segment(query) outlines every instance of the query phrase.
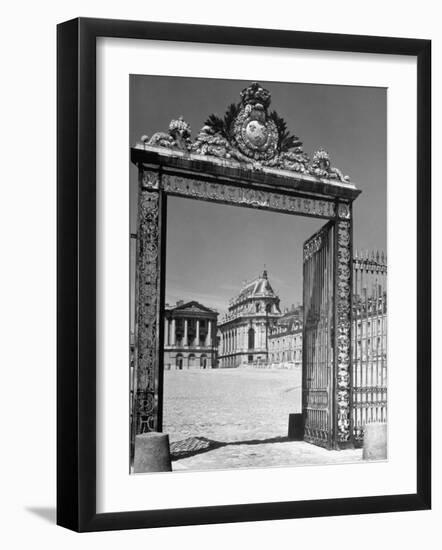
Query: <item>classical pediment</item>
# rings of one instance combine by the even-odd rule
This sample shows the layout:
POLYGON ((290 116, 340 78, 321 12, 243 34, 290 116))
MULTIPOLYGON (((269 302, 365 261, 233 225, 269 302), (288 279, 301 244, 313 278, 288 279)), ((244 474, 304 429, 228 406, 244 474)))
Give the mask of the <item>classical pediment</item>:
POLYGON ((195 314, 199 313, 204 314, 210 313, 211 314, 217 314, 216 311, 203 305, 196 301, 190 301, 175 307, 173 310, 174 312, 191 313, 195 314))

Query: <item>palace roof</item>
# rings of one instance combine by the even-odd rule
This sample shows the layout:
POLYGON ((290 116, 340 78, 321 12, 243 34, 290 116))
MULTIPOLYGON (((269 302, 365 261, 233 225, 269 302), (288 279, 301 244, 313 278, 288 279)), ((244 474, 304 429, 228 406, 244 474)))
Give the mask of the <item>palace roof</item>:
POLYGON ((258 298, 278 298, 277 294, 274 291, 268 279, 268 275, 265 269, 262 274, 258 277, 252 281, 245 284, 241 290, 237 297, 232 300, 231 305, 242 302, 249 299, 258 298))

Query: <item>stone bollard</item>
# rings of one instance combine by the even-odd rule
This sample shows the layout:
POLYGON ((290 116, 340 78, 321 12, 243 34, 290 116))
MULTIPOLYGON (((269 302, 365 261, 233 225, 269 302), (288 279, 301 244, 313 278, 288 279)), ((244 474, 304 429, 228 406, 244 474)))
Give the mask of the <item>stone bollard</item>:
POLYGON ((296 440, 298 441, 303 440, 304 432, 304 428, 303 413, 296 413, 294 414, 289 414, 288 435, 288 440, 296 440))
POLYGON ((134 473, 161 472, 168 471, 172 471, 170 453, 169 438, 168 434, 153 432, 148 432, 136 436, 135 441, 134 473))
POLYGON ((367 423, 364 428, 363 451, 363 460, 383 460, 387 459, 387 423, 367 423))

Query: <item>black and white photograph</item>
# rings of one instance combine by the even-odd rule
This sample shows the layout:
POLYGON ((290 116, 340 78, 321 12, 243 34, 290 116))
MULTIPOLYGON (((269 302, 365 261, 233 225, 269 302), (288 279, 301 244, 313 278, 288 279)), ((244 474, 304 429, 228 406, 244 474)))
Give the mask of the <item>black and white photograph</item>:
POLYGON ((2 356, 1 547, 11 550, 40 546, 60 550, 137 547, 159 550, 266 550, 291 546, 340 550, 351 541, 360 550, 415 549, 440 538, 442 437, 441 363, 442 303, 441 267, 442 185, 432 185, 432 167, 438 167, 442 133, 437 124, 442 94, 442 34, 435 0, 397 4, 373 1, 365 11, 349 0, 290 3, 283 1, 164 2, 38 1, 4 4, 2 114, 2 356))
POLYGON ((130 348, 128 356, 130 405, 130 473, 323 465, 388 460, 387 269, 387 92, 386 88, 140 75, 130 75, 130 348))

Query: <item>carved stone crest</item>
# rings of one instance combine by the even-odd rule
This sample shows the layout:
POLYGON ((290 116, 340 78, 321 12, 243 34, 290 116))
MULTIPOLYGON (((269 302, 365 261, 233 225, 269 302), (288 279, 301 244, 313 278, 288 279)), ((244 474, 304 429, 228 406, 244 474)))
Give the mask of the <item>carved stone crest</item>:
POLYGON ((264 166, 274 167, 303 173, 307 171, 309 159, 302 149, 302 142, 288 131, 285 121, 274 111, 269 112, 271 97, 270 92, 255 82, 243 90, 240 95, 241 101, 237 104, 230 104, 223 118, 214 114, 210 115, 198 135, 192 146, 192 151, 198 154, 217 156, 222 158, 233 159, 250 164, 257 168, 264 166))
POLYGON ((270 93, 264 89, 257 83, 254 83, 241 93, 241 97, 242 101, 240 110, 233 124, 233 135, 238 148, 244 155, 257 161, 267 161, 275 157, 277 152, 278 140, 278 131, 275 123, 269 116, 267 108, 270 103, 270 93))

